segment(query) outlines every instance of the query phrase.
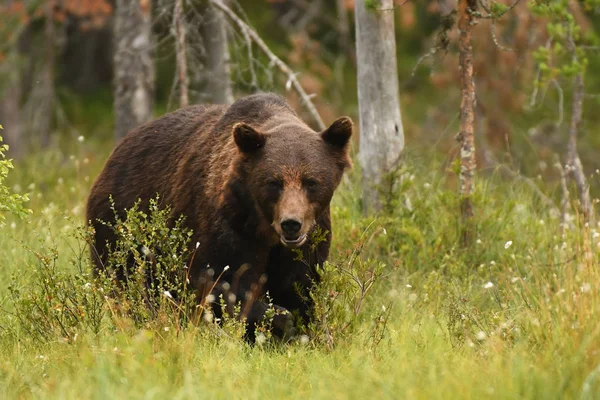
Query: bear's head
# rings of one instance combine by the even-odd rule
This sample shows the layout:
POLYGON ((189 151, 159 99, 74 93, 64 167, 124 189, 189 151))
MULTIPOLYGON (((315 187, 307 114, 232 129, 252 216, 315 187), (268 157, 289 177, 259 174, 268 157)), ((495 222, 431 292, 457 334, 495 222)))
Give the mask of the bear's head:
POLYGON ((352 120, 346 116, 336 120, 330 127, 319 133, 314 131, 298 120, 293 118, 268 125, 256 127, 245 123, 238 123, 233 126, 233 138, 238 151, 237 158, 233 165, 235 178, 228 189, 237 193, 239 207, 243 209, 243 204, 257 214, 252 223, 274 240, 278 240, 287 247, 295 248, 303 245, 319 217, 328 207, 345 169, 351 166, 349 154, 349 144, 353 129, 352 120))

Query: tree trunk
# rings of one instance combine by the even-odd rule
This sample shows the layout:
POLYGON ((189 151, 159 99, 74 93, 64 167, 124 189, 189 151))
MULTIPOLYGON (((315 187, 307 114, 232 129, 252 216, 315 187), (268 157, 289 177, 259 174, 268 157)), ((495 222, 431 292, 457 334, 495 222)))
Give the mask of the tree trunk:
POLYGON ((375 3, 377 9, 372 10, 365 7, 366 0, 355 0, 357 56, 359 114, 360 118, 360 146, 359 159, 363 174, 363 204, 364 212, 379 211, 382 205, 378 190, 384 179, 399 163, 404 144, 404 138, 400 107, 394 23, 393 0, 372 0, 368 3, 375 3))
MULTIPOLYGON (((578 191, 581 207, 586 225, 593 221, 594 217, 594 209, 590 197, 589 187, 578 152, 577 145, 577 138, 579 134, 582 120, 584 93, 584 71, 582 70, 575 75, 573 82, 573 91, 572 110, 569 133, 569 139, 567 161, 567 173, 571 174, 575 181, 578 191)), ((567 47, 575 64, 578 61, 576 45, 570 27, 565 23, 568 34, 567 39, 567 47)), ((571 5, 569 10, 573 10, 571 5)), ((581 65, 580 68, 585 68, 581 65)))
POLYGON ((208 74, 209 74, 208 89, 210 102, 218 104, 229 104, 233 103, 233 97, 230 76, 230 59, 226 25, 223 13, 211 4, 208 4, 206 12, 203 27, 203 31, 204 40, 206 45, 208 74))
POLYGON ((49 144, 53 121, 55 95, 54 82, 55 42, 56 38, 53 14, 53 2, 46 1, 44 7, 44 15, 45 19, 44 36, 45 47, 44 52, 44 62, 41 74, 41 89, 39 93, 39 102, 37 105, 37 117, 34 126, 34 132, 39 133, 39 144, 41 148, 46 148, 49 144))
POLYGON ((176 60, 177 77, 179 86, 180 107, 187 107, 189 104, 189 99, 188 90, 189 80, 187 67, 186 29, 183 10, 183 0, 176 0, 174 8, 174 18, 173 23, 175 34, 176 60))
POLYGON ((338 19, 339 43, 340 47, 344 52, 354 66, 356 63, 356 59, 354 50, 352 44, 350 28, 350 22, 348 16, 348 10, 346 9, 345 0, 336 0, 337 13, 338 19))
POLYGON ((117 0, 116 5, 114 39, 116 43, 116 50, 114 58, 115 69, 115 96, 114 103, 116 140, 123 138, 130 130, 152 118, 152 113, 155 78, 152 49, 153 45, 151 30, 151 0, 117 0))
POLYGON ((582 71, 575 76, 573 86, 573 94, 572 115, 569 134, 570 134, 568 149, 568 172, 573 176, 578 190, 582 212, 583 212, 584 222, 589 224, 594 218, 593 206, 590 197, 590 190, 577 149, 577 137, 579 132, 582 118, 584 90, 583 73, 582 71))
POLYGON ((476 166, 474 135, 474 119, 475 89, 473 77, 473 52, 471 40, 472 13, 476 10, 476 0, 459 0, 458 7, 458 25, 460 33, 459 42, 460 55, 459 59, 461 75, 461 97, 460 120, 460 131, 456 138, 460 144, 460 175, 461 213, 464 222, 463 239, 463 244, 470 244, 472 237, 471 219, 473 215, 471 199, 474 189, 474 174, 476 166))
POLYGON ((0 123, 4 129, 0 134, 3 136, 5 144, 9 145, 8 157, 17 159, 23 155, 25 145, 22 134, 21 115, 20 111, 21 89, 20 81, 19 77, 15 77, 8 87, 4 91, 0 96, 0 123))

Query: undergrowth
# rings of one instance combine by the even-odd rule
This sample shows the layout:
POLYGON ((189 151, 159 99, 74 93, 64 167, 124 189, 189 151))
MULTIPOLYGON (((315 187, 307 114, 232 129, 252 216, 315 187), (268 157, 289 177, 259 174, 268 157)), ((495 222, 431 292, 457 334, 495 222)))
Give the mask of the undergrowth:
POLYGON ((322 268, 323 282, 311 294, 316 304, 315 317, 307 333, 284 345, 271 338, 267 322, 261 329, 260 342, 252 347, 243 341, 244 328, 235 317, 240 308, 218 321, 205 312, 205 301, 186 290, 189 234, 180 224, 167 225, 168 209, 159 209, 156 202, 147 212, 134 208, 113 226, 121 234, 106 275, 92 276, 87 245, 89 233, 83 224, 81 210, 90 182, 101 163, 81 162, 78 156, 43 175, 27 175, 33 166, 25 164, 16 179, 33 184, 15 191, 30 194, 33 215, 23 222, 10 216, 0 242, 3 285, 0 318, 0 381, 11 397, 49 396, 62 398, 144 396, 194 397, 200 391, 208 397, 339 397, 482 398, 597 398, 600 393, 599 226, 584 226, 576 213, 569 217, 576 229, 562 229, 559 217, 542 205, 528 187, 493 175, 479 180, 474 201, 476 208, 474 242, 466 248, 460 245, 459 203, 449 173, 408 161, 388 190, 385 212, 373 217, 361 216, 359 170, 346 177, 332 204, 334 235, 330 259, 322 268), (116 287, 113 273, 121 272, 133 254, 137 266, 126 288, 116 287), (51 182, 42 187, 37 181, 51 182))

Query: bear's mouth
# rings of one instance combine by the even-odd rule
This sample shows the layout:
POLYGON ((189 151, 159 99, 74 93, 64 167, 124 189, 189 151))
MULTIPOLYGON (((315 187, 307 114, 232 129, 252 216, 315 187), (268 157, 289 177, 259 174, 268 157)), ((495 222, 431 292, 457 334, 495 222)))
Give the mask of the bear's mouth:
POLYGON ((301 246, 306 242, 307 236, 308 235, 304 234, 297 237, 299 238, 294 239, 290 239, 286 238, 282 235, 283 236, 280 236, 281 243, 287 247, 292 248, 296 248, 301 246))

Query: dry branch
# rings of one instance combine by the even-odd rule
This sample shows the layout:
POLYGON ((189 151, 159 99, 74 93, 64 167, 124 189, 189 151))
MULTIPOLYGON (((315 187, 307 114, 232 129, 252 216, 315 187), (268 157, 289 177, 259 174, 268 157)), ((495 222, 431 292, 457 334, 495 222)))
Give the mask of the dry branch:
POLYGON ((319 129, 324 130, 326 126, 320 116, 311 100, 311 96, 307 93, 297 79, 294 71, 271 51, 258 34, 235 13, 220 0, 209 0, 211 4, 218 8, 233 21, 242 32, 244 36, 250 38, 261 50, 269 59, 271 64, 275 66, 283 73, 287 76, 287 80, 300 96, 304 105, 307 109, 317 124, 319 129))

